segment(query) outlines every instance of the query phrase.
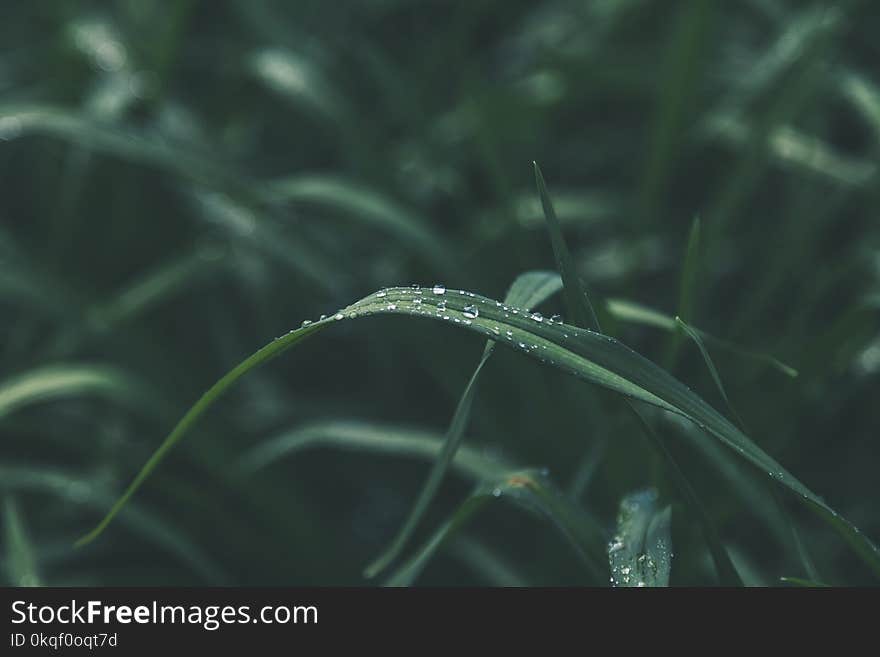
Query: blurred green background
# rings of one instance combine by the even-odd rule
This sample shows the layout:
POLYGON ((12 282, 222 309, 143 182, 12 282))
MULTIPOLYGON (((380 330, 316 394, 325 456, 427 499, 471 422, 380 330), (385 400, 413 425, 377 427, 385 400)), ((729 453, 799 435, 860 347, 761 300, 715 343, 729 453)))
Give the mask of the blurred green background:
MULTIPOLYGON (((482 348, 481 339, 426 320, 388 316, 343 324, 255 372, 234 388, 156 472, 121 516, 94 544, 74 551, 72 541, 95 524, 181 415, 217 378, 270 339, 385 286, 440 283, 500 299, 517 273, 555 266, 530 168, 540 162, 581 274, 599 297, 633 300, 672 316, 681 312, 679 290, 688 235, 695 215, 702 218, 699 266, 688 318, 702 330, 790 363, 801 375, 792 379, 758 361, 712 351, 732 402, 759 444, 874 539, 879 538, 880 206, 880 12, 873 2, 575 0, 446 2, 178 1, 58 2, 6 3, 0 34, 0 462, 6 582, 54 584, 362 584, 361 569, 393 538, 429 469, 428 460, 320 444, 277 458, 254 474, 242 475, 241 460, 269 439, 304 430, 329 437, 364 432, 441 437, 482 348)), ((716 582, 701 535, 625 410, 582 384, 503 348, 485 371, 465 443, 487 457, 541 468, 611 535, 620 498, 652 485, 673 508, 673 585, 716 582)), ((475 518, 426 568, 419 584, 591 584, 577 555, 550 523, 499 501, 475 518)), ((747 584, 775 584, 781 576, 805 576, 787 535, 771 520, 767 483, 747 468, 718 469, 700 434, 658 415, 657 423, 704 502, 747 584)), ((697 348, 651 327, 625 324, 617 335, 725 410, 697 348)), ((786 500, 804 543, 827 582, 852 584, 873 581, 833 531, 786 500)), ((472 483, 453 472, 409 549, 415 548, 462 501, 472 483)), ((558 297, 542 307, 546 314, 563 311, 558 297)))

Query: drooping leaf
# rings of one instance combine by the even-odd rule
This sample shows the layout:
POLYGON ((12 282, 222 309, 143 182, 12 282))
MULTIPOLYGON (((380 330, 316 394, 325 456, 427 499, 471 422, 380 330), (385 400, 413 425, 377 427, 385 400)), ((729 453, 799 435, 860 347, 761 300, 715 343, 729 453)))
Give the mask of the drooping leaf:
POLYGON ((659 367, 613 338, 580 328, 544 319, 534 319, 530 313, 480 296, 448 290, 439 295, 431 288, 391 288, 364 298, 332 316, 305 326, 273 341, 240 363, 208 390, 184 416, 138 474, 101 523, 78 542, 82 545, 98 536, 171 449, 190 431, 203 413, 238 380, 254 368, 277 356, 306 338, 348 317, 359 318, 384 314, 395 314, 428 319, 476 333, 583 380, 606 388, 629 398, 647 403, 687 418, 793 493, 834 527, 860 557, 880 575, 880 552, 870 540, 765 452, 752 440, 686 386, 659 367), (477 307, 478 315, 470 318, 463 310, 471 305, 477 307))

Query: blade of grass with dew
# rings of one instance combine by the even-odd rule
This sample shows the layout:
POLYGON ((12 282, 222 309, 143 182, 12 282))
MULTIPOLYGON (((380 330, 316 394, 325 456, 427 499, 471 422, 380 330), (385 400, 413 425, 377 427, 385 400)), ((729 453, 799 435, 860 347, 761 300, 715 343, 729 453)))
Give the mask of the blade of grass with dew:
POLYGON ((616 587, 668 587, 672 559, 671 524, 671 506, 661 510, 657 508, 657 490, 649 489, 629 494, 621 500, 617 520, 617 532, 608 547, 608 556, 611 573, 611 584, 616 587))
POLYGON ((536 318, 530 313, 475 294, 443 289, 442 295, 431 288, 387 288, 368 296, 329 317, 306 325, 271 342, 247 358, 225 375, 201 397, 160 445, 98 526, 78 541, 81 546, 98 536, 167 454, 194 426, 198 419, 236 382, 254 368, 277 356, 312 335, 342 320, 390 314, 425 318, 479 334, 580 379, 684 417, 721 442, 790 491, 827 521, 874 571, 880 575, 880 551, 870 540, 765 452, 744 433, 687 387, 664 370, 612 337, 542 318, 536 318), (471 317, 465 314, 465 307, 475 307, 479 315, 471 317))
POLYGON ((507 500, 529 511, 549 518, 570 542, 584 562, 591 575, 598 581, 605 577, 598 563, 598 554, 604 541, 600 528, 594 524, 581 508, 575 505, 557 490, 541 472, 534 470, 522 470, 508 473, 498 479, 480 484, 452 515, 416 552, 412 557, 387 579, 385 586, 408 586, 412 584, 440 547, 456 534, 468 521, 488 503, 497 499, 507 500))
POLYGON ((33 369, 14 376, 0 383, 0 419, 23 407, 56 399, 86 395, 94 395, 129 404, 146 399, 143 387, 130 376, 118 369, 102 365, 80 364, 71 363, 51 365, 33 369))
MULTIPOLYGON (((663 459, 672 480, 700 525, 722 583, 726 585, 741 586, 742 582, 721 542, 713 520, 705 510, 692 486, 676 462, 662 435, 653 430, 629 398, 624 400, 627 408, 636 418, 640 428, 663 459)), ((573 267, 573 263, 563 236, 556 220, 552 204, 538 166, 534 164, 537 184, 547 218, 548 229, 551 235, 551 240, 564 285, 566 305, 569 312, 576 318, 590 318, 597 331, 602 332, 599 320, 593 309, 587 289, 573 267)), ((581 328, 588 329, 589 325, 583 324, 581 328)))
POLYGON ((5 495, 3 501, 5 542, 7 554, 7 565, 9 582, 14 586, 25 587, 41 586, 41 579, 38 574, 37 561, 33 548, 27 534, 24 523, 15 500, 11 495, 5 495))
MULTIPOLYGON (((444 435, 419 428, 362 421, 346 420, 329 420, 322 422, 315 422, 281 434, 260 444, 245 454, 239 462, 239 471, 245 475, 251 475, 283 458, 311 448, 328 447, 433 460, 439 456, 444 444, 444 435)), ((481 480, 496 477, 512 468, 510 464, 483 455, 481 450, 462 444, 456 452, 450 464, 451 468, 472 479, 481 480)))
MULTIPOLYGON (((674 317, 662 313, 654 309, 635 302, 623 299, 607 299, 606 307, 610 315, 623 322, 642 325, 669 331, 677 331, 677 325, 674 317)), ((799 374, 797 370, 783 362, 767 354, 748 350, 728 341, 713 336, 695 327, 690 327, 706 342, 744 358, 767 364, 783 374, 791 378, 796 378, 799 374)))
MULTIPOLYGON (((447 432, 443 449, 434 464, 408 516, 388 548, 364 569, 364 576, 371 579, 387 567, 400 555, 435 496, 448 467, 463 439, 481 373, 495 349, 495 340, 489 340, 486 344, 482 356, 459 401, 447 432)), ((558 275, 552 272, 538 272, 523 273, 513 282, 505 298, 505 303, 529 309, 539 304, 561 289, 562 283, 558 275)), ((466 316, 479 314, 474 306, 474 313, 465 312, 466 316)))

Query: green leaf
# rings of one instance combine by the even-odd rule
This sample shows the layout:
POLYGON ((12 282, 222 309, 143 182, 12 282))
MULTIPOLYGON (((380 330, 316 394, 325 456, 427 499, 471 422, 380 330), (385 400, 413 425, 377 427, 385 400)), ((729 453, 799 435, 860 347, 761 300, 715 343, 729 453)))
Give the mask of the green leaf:
MULTIPOLYGON (((674 332, 678 330, 677 323, 674 317, 638 303, 623 299, 607 299, 607 311, 615 318, 624 322, 648 326, 674 332)), ((789 377, 795 378, 799 375, 797 370, 773 357, 762 353, 747 350, 735 344, 713 336, 692 326, 692 330, 700 336, 704 341, 742 357, 767 364, 789 377)))
POLYGON ((780 581, 797 587, 806 588, 823 588, 828 587, 828 585, 815 580, 813 580, 795 577, 780 577, 780 581))
POLYGON ((540 168, 537 162, 533 162, 534 174, 545 216, 558 271, 562 278, 564 284, 563 291, 567 307, 572 315, 571 319, 574 324, 581 327, 600 329, 599 320, 593 307, 583 282, 578 275, 571 256, 563 237, 560 225, 557 218, 540 168))
POLYGON ((16 503, 12 496, 6 495, 3 501, 5 540, 6 545, 9 580, 13 586, 28 587, 41 586, 41 581, 37 568, 37 561, 16 503))
MULTIPOLYGON (((238 463, 242 474, 251 475, 285 457, 310 448, 329 447, 410 457, 432 460, 439 456, 444 444, 444 435, 420 428, 352 420, 329 420, 309 424, 283 433, 260 444, 245 454, 238 463)), ((482 450, 462 444, 449 465, 465 476, 479 481, 499 476, 513 467, 509 464, 483 455, 482 450)))
POLYGON ((697 346, 716 386, 729 411, 743 429, 745 425, 741 418, 735 410, 727 394, 717 369, 702 340, 699 334, 678 316, 674 320, 694 342, 697 346))
MULTIPOLYGON (((494 350, 496 343, 492 340, 488 340, 481 358, 458 403, 446 436, 444 447, 434 464, 410 513, 389 547, 384 552, 365 568, 364 575, 370 579, 389 566, 402 552, 433 499, 452 460, 463 439, 481 372, 494 350)), ((516 279, 509 290, 505 300, 509 304, 521 304, 528 309, 542 302, 561 288, 561 279, 553 272, 527 272, 516 279)))
POLYGON ((131 402, 144 399, 144 391, 132 378, 117 369, 101 365, 79 364, 57 364, 50 366, 33 369, 10 378, 0 384, 0 419, 25 406, 57 399, 85 395, 96 395, 118 401, 131 402))
POLYGON ((428 319, 476 333, 585 381, 687 418, 793 493, 828 522, 875 572, 880 574, 880 552, 870 540, 765 452, 751 439, 686 386, 656 365, 614 338, 558 322, 533 318, 532 313, 477 295, 449 290, 437 295, 431 288, 407 288, 389 288, 364 298, 332 316, 291 332, 273 341, 246 359, 223 377, 195 403, 156 451, 100 524, 77 543, 82 545, 98 536, 171 449, 192 429, 198 419, 237 381, 251 370, 319 331, 345 318, 362 318, 375 315, 395 314, 428 319), (464 308, 474 305, 478 311, 476 318, 465 315, 464 308))
POLYGON ((614 587, 668 587, 672 557, 671 526, 671 508, 657 509, 657 490, 650 489, 629 494, 621 501, 617 521, 617 532, 608 547, 608 555, 611 571, 611 582, 614 587))

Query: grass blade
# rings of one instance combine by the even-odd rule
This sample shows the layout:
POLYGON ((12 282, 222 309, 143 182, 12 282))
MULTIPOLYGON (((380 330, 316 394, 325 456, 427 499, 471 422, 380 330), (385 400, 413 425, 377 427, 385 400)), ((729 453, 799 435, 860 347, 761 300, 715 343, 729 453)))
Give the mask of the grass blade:
MULTIPOLYGON (((675 318, 654 309, 635 302, 623 299, 608 299, 606 307, 610 315, 623 322, 654 327, 664 330, 671 331, 679 330, 675 318)), ((692 330, 700 336, 703 340, 743 358, 757 361, 770 366, 791 378, 796 378, 799 374, 797 370, 769 355, 748 350, 728 341, 713 336, 691 325, 692 330)))
POLYGON ((561 228, 557 218, 540 168, 537 162, 533 162, 535 179, 545 216, 558 271, 564 283, 563 292, 571 316, 572 324, 586 328, 600 329, 599 319, 587 294, 587 290, 578 274, 562 234, 561 228))
MULTIPOLYGON (((268 440, 246 453, 239 462, 239 470, 246 475, 251 475, 285 457, 306 449, 326 446, 352 450, 421 458, 427 460, 438 458, 444 443, 444 436, 424 429, 359 421, 331 420, 308 424, 268 440)), ((512 468, 508 463, 484 456, 481 450, 462 444, 449 465, 465 476, 478 480, 496 477, 512 468)))
POLYGON ((739 424, 741 428, 745 427, 744 422, 734 408, 727 394, 719 374, 699 334, 679 317, 677 315, 675 320, 678 325, 694 342, 697 346, 716 386, 729 411, 739 424))
POLYGON ((426 542, 420 549, 387 580, 386 586, 408 586, 412 584, 441 546, 451 538, 478 512, 488 503, 496 499, 505 499, 529 511, 550 518, 572 544, 583 559, 592 575, 598 579, 603 577, 597 563, 596 554, 603 540, 601 531, 582 510, 555 489, 544 474, 534 470, 525 470, 508 473, 499 479, 481 484, 475 490, 452 515, 426 542))
POLYGON ((37 561, 17 505, 12 497, 7 495, 3 501, 5 540, 6 545, 9 580, 13 586, 28 587, 41 586, 41 579, 38 574, 37 561))
POLYGON ((616 587, 665 587, 669 585, 672 555, 671 529, 671 508, 656 509, 657 493, 653 488, 628 495, 621 501, 617 522, 617 532, 608 547, 608 555, 611 572, 611 584, 616 587))
MULTIPOLYGON (((490 339, 486 344, 483 354, 458 403, 448 430, 442 451, 435 462, 411 511, 398 533, 387 550, 364 569, 365 577, 372 578, 391 564, 402 552, 433 499, 452 460, 463 439, 481 372, 494 350, 496 342, 490 339)), ((540 303, 560 289, 561 281, 556 274, 545 272, 526 272, 514 281, 505 299, 506 303, 519 304, 528 309, 540 303)))
POLYGON ((250 356, 223 377, 190 409, 160 446, 101 523, 77 543, 82 545, 98 536, 170 450, 192 429, 198 419, 232 385, 251 370, 338 320, 386 314, 395 314, 426 318, 479 334, 587 382, 595 384, 634 400, 644 402, 688 419, 794 494, 829 523, 876 574, 880 574, 880 550, 857 529, 759 447, 755 442, 687 387, 664 370, 613 338, 573 326, 535 317, 525 309, 516 309, 478 295, 447 290, 440 295, 431 288, 407 288, 386 289, 360 300, 331 317, 315 322, 275 340, 250 356), (473 306, 479 314, 472 317, 465 313, 465 308, 473 306))
POLYGON ((114 368, 100 365, 78 364, 58 364, 34 369, 15 376, 0 384, 0 419, 25 406, 57 399, 82 395, 96 395, 119 401, 130 402, 143 397, 143 392, 138 384, 126 374, 114 368))

